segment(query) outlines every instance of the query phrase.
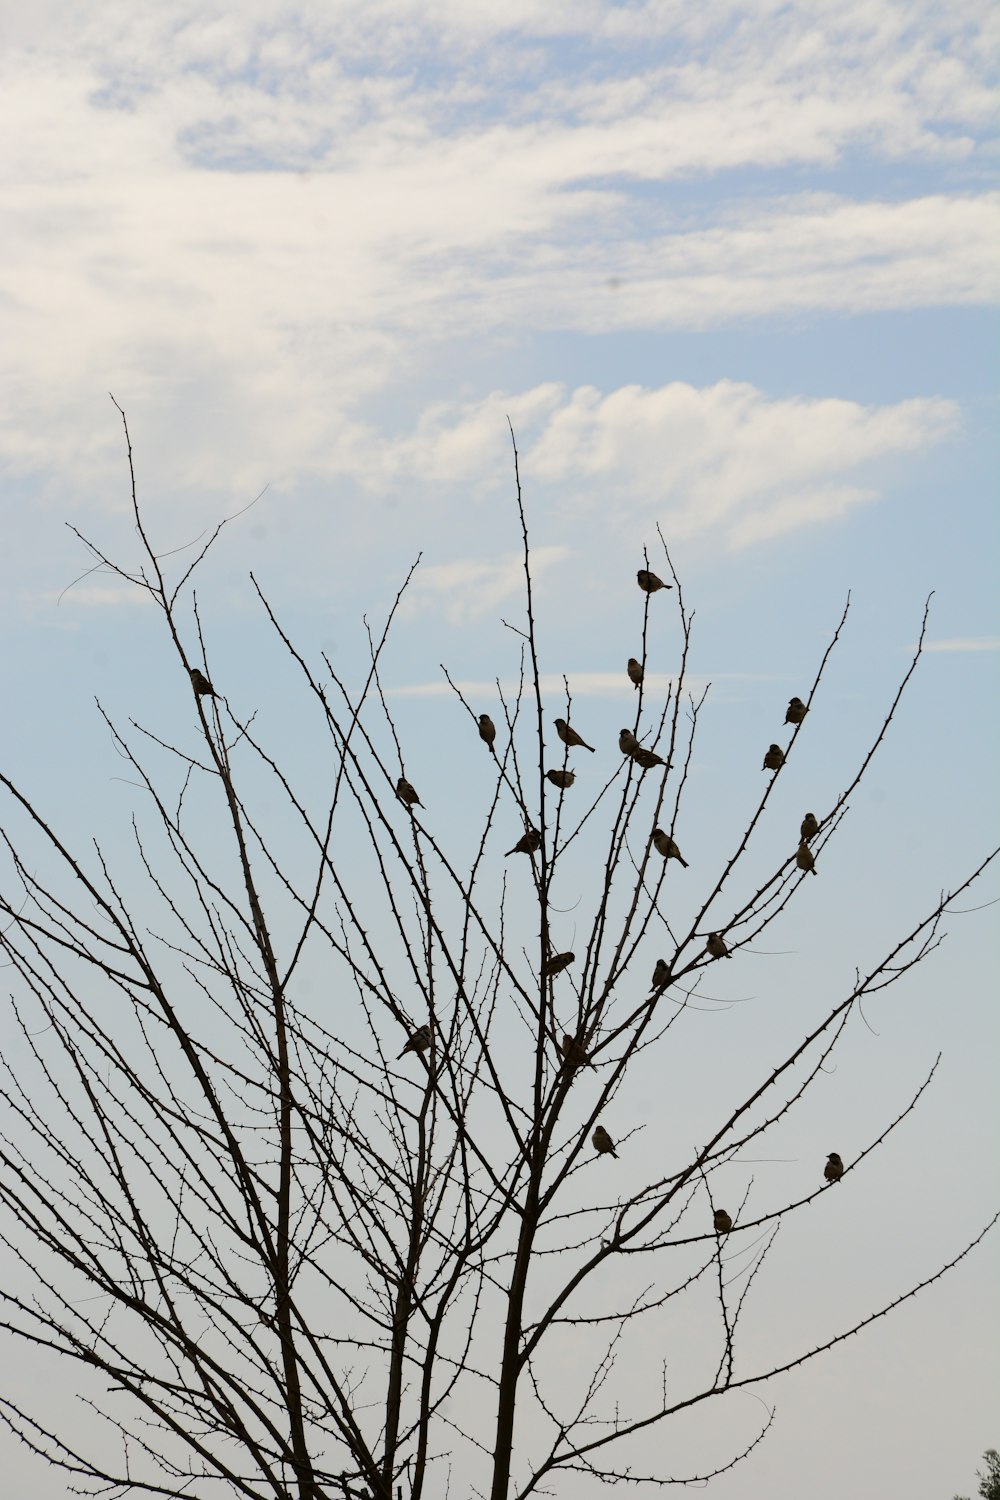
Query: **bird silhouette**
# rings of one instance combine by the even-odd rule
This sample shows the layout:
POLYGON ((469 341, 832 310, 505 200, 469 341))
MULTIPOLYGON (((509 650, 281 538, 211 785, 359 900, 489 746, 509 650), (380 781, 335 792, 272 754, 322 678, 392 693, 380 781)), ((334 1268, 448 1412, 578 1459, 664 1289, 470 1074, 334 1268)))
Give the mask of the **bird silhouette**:
POLYGON ((655 827, 651 836, 655 849, 667 860, 673 858, 678 860, 684 868, 688 868, 688 862, 684 860, 675 841, 659 827, 655 827))
POLYGON ((561 770, 551 769, 546 772, 546 779, 552 784, 558 788, 567 789, 572 786, 575 780, 575 773, 569 770, 561 770))
POLYGON ((637 690, 642 683, 644 676, 644 670, 640 662, 635 657, 629 657, 627 664, 627 671, 629 678, 637 690))
POLYGON ((478 731, 480 737, 488 747, 492 748, 496 735, 496 728, 494 723, 488 714, 482 712, 478 719, 478 731))
POLYGON ((829 1153, 824 1169, 824 1176, 827 1182, 831 1183, 839 1181, 842 1177, 844 1172, 844 1164, 838 1152, 829 1153))
POLYGON ((594 1067, 587 1052, 581 1043, 568 1033, 564 1033, 559 1048, 561 1055, 568 1066, 573 1069, 583 1066, 594 1067))
POLYGON ((670 589, 672 585, 664 582, 658 575, 648 569, 639 569, 636 574, 638 586, 645 592, 650 594, 662 589, 670 589))
POLYGON ((429 1025, 423 1025, 412 1033, 397 1059, 399 1060, 406 1055, 413 1052, 422 1053, 429 1047, 431 1039, 431 1033, 429 1025))
POLYGON ((805 842, 799 844, 796 855, 796 864, 798 868, 804 872, 808 871, 816 875, 814 855, 805 842))
POLYGON ((706 950, 714 959, 728 958, 732 956, 722 936, 715 932, 708 934, 706 950))
POLYGON ((414 786, 404 777, 400 775, 396 787, 396 797, 408 807, 423 806, 414 786))
POLYGON ((218 696, 208 677, 197 667, 189 668, 189 673, 191 684, 196 696, 218 696))
POLYGON ((720 1235, 729 1233, 733 1227, 733 1222, 729 1214, 723 1209, 717 1209, 714 1213, 714 1226, 716 1233, 720 1235))
POLYGON ((594 753, 594 747, 585 742, 579 734, 562 718, 556 718, 554 722, 560 740, 569 747, 578 746, 585 748, 594 753))
POLYGON ((808 710, 805 704, 798 696, 791 698, 788 705, 784 722, 787 724, 797 725, 801 724, 808 710))
POLYGON ((592 1142, 598 1154, 610 1154, 617 1159, 617 1152, 613 1141, 604 1127, 598 1124, 592 1135, 592 1142))
POLYGON ((644 770, 649 769, 657 765, 667 765, 664 759, 654 752, 641 745, 637 745, 632 754, 633 761, 644 770))
POLYGON ((818 831, 819 827, 818 821, 812 812, 807 812, 800 827, 800 842, 807 843, 812 839, 818 831))
POLYGON ((656 961, 652 977, 652 988, 655 993, 662 993, 669 981, 670 975, 669 965, 661 958, 656 961))
POLYGON ((565 952, 550 956, 543 965, 542 978, 549 978, 563 971, 574 962, 576 955, 572 952, 565 952))
POLYGON ((518 853, 534 854, 540 846, 541 838, 540 833, 533 828, 526 831, 511 850, 507 851, 505 857, 518 853))
POLYGON ((619 746, 622 753, 630 757, 634 757, 636 751, 641 748, 633 732, 627 728, 622 728, 619 737, 619 746))
POLYGON ((779 745, 772 743, 769 747, 763 761, 762 769, 767 769, 777 772, 783 766, 785 759, 784 753, 779 745))

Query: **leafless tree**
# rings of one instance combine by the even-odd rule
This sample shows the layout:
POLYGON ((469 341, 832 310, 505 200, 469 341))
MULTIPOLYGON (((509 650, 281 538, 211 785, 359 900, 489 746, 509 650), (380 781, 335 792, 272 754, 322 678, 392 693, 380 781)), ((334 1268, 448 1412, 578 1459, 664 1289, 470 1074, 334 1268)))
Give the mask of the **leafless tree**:
MULTIPOLYGON (((521 683, 486 706, 456 697, 438 733, 441 757, 491 766, 489 805, 462 821, 468 850, 456 853, 423 810, 383 684, 382 661, 397 607, 375 634, 361 691, 298 649, 255 579, 256 594, 313 708, 322 769, 271 743, 214 672, 192 582, 220 527, 189 562, 157 554, 143 522, 125 427, 141 565, 126 568, 88 541, 94 564, 145 590, 157 607, 192 710, 182 728, 107 725, 141 797, 133 825, 137 881, 96 844, 87 856, 69 849, 38 807, 8 779, 1 940, 26 1062, 3 1060, 0 1226, 23 1271, 0 1292, 8 1349, 20 1339, 76 1362, 99 1427, 87 1449, 9 1389, 0 1407, 8 1427, 75 1486, 100 1494, 398 1500, 465 1492, 499 1499, 548 1492, 561 1472, 575 1493, 620 1480, 649 1488, 723 1473, 760 1442, 772 1419, 765 1405, 755 1437, 691 1473, 635 1466, 645 1436, 722 1397, 762 1386, 881 1318, 950 1269, 946 1265, 820 1345, 759 1368, 740 1342, 742 1311, 781 1225, 823 1192, 849 1193, 849 1180, 916 1104, 925 1085, 851 1161, 801 1180, 779 1201, 719 1202, 719 1173, 791 1114, 826 1066, 866 996, 901 981, 938 943, 942 918, 997 852, 887 947, 880 962, 811 1020, 746 1097, 718 1102, 718 1122, 702 1145, 670 1161, 649 1153, 625 1189, 613 1186, 613 1109, 642 1053, 681 1043, 669 1032, 696 1007, 708 969, 754 942, 810 887, 919 661, 920 645, 866 753, 834 803, 788 843, 762 883, 746 888, 746 859, 782 770, 769 771, 725 862, 679 927, 666 898, 684 872, 681 821, 703 699, 688 692, 692 618, 665 544, 651 560, 673 592, 639 592, 643 670, 660 653, 657 611, 669 609, 679 657, 666 700, 652 705, 640 675, 621 749, 600 747, 608 778, 587 805, 574 794, 572 697, 543 701, 528 532, 517 478, 527 611, 513 630, 521 683), (669 1371, 641 1396, 621 1381, 634 1342, 667 1305, 711 1289, 702 1337, 712 1367, 669 1371), (578 1388, 552 1377, 551 1350, 571 1348, 578 1388), (576 956, 562 949, 565 904, 587 890, 573 916, 576 956), (545 728, 556 714, 570 726, 557 742, 545 728)), ((805 698, 780 735, 784 760, 808 752, 809 714, 847 619, 846 607, 805 698)))

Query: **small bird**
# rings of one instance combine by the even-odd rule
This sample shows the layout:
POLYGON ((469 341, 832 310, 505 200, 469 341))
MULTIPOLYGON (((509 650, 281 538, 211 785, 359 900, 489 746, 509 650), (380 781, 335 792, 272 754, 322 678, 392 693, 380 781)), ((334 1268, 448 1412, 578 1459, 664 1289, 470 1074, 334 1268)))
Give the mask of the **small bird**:
POLYGON ((592 1135, 592 1142, 598 1154, 610 1154, 617 1159, 617 1152, 613 1141, 605 1128, 598 1123, 592 1135))
POLYGON ((422 1053, 429 1047, 431 1039, 431 1033, 429 1025, 423 1025, 412 1033, 397 1060, 412 1052, 422 1053))
POLYGON ((814 835, 818 832, 819 824, 813 812, 807 812, 800 827, 800 842, 805 843, 809 842, 814 835))
POLYGON ((784 723, 789 724, 797 725, 801 724, 808 710, 805 704, 798 696, 791 698, 788 705, 784 723))
POLYGON ((549 978, 561 972, 574 962, 576 955, 572 952, 565 952, 550 956, 543 965, 542 978, 549 978))
POLYGON ((574 1069, 581 1066, 594 1067, 587 1052, 581 1043, 568 1033, 564 1033, 559 1048, 562 1057, 569 1067, 574 1069))
POLYGON ((669 966, 661 957, 655 964, 651 982, 653 991, 661 994, 669 982, 670 974, 669 966))
POLYGON ((802 842, 798 847, 796 857, 796 864, 798 868, 804 872, 808 871, 816 875, 815 862, 813 854, 806 843, 802 842))
POLYGON ((190 681, 196 696, 217 696, 215 691, 210 681, 198 667, 189 668, 190 681))
POLYGON ((779 745, 772 743, 764 757, 762 769, 768 769, 776 772, 783 766, 785 759, 784 753, 779 745))
POLYGON ((575 780, 575 773, 569 770, 559 770, 551 769, 546 772, 546 778, 550 783, 558 788, 567 789, 571 787, 575 780))
POLYGON ((633 657, 629 657, 627 664, 627 671, 629 678, 637 689, 641 686, 644 676, 644 669, 638 660, 633 657))
POLYGON ((641 745, 637 744, 632 754, 632 758, 643 770, 651 768, 656 765, 666 765, 664 759, 654 752, 641 745))
POLYGON ((492 748, 496 735, 496 728, 494 723, 488 714, 482 713, 478 719, 478 728, 479 736, 489 748, 492 748))
POLYGON ((839 1181, 842 1177, 844 1172, 844 1165, 842 1159, 838 1153, 834 1152, 829 1154, 824 1169, 824 1176, 827 1182, 831 1183, 839 1181))
POLYGON ((400 776, 397 782, 396 789, 397 798, 408 807, 423 806, 414 786, 405 777, 400 776))
POLYGON ((649 594, 665 588, 670 589, 672 585, 666 583, 653 572, 645 569, 639 569, 636 576, 638 585, 643 591, 649 594))
POLYGON ((732 956, 722 936, 716 932, 710 932, 706 945, 706 950, 714 959, 728 958, 732 956))
POLYGON ((723 1209, 717 1209, 714 1213, 714 1227, 717 1234, 727 1234, 733 1229, 733 1222, 729 1214, 723 1209))
POLYGON ((675 841, 659 827, 655 827, 651 837, 656 850, 667 860, 672 858, 677 859, 686 869, 689 863, 684 860, 675 841))
POLYGON ((560 740, 569 747, 580 746, 594 753, 594 748, 585 742, 579 734, 569 726, 564 719, 556 718, 554 722, 560 740))
POLYGON ((525 832, 512 849, 506 852, 505 858, 516 853, 525 853, 532 856, 540 846, 541 838, 540 833, 532 828, 525 832))
POLYGON ((633 732, 626 728, 622 728, 619 737, 619 746, 622 753, 630 757, 634 757, 637 750, 641 748, 633 732))

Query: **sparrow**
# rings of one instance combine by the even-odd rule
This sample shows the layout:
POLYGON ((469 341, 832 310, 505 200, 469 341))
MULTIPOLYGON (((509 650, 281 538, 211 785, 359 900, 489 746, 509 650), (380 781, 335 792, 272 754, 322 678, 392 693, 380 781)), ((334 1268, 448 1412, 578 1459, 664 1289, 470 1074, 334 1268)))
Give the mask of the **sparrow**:
POLYGON ((798 846, 796 857, 796 864, 799 869, 803 871, 808 871, 816 875, 814 856, 807 844, 803 842, 798 846))
POLYGON ((649 594, 665 588, 671 588, 672 584, 667 584, 653 572, 645 569, 639 569, 636 576, 638 585, 643 591, 649 594))
POLYGON ((657 851, 667 860, 675 857, 686 869, 689 863, 684 860, 675 841, 659 827, 655 827, 651 836, 652 842, 657 851))
POLYGON ((569 1067, 574 1068, 585 1066, 594 1067, 583 1045, 569 1034, 564 1032, 559 1048, 560 1054, 569 1067))
POLYGON ((604 1127, 598 1124, 591 1137, 594 1147, 598 1154, 610 1154, 617 1158, 614 1142, 604 1127))
POLYGON ((575 780, 575 773, 569 770, 559 770, 551 769, 546 772, 546 779, 553 785, 559 788, 566 789, 572 786, 575 780))
POLYGON ((632 758, 643 770, 651 768, 656 765, 666 765, 664 759, 654 752, 638 744, 632 754, 632 758))
POLYGON ((400 775, 396 787, 396 796, 406 807, 423 806, 413 785, 404 777, 400 775))
POLYGON ((651 982, 653 991, 659 993, 665 989, 669 981, 670 975, 669 968, 665 960, 660 957, 655 964, 651 982))
POLYGON ((818 832, 819 824, 813 812, 807 812, 800 827, 800 841, 805 844, 818 832))
POLYGON ((190 681, 196 696, 208 695, 213 697, 217 695, 210 681, 198 667, 189 668, 190 681))
POLYGON ((644 669, 638 660, 633 657, 629 657, 627 664, 627 671, 629 678, 637 690, 643 682, 644 673, 644 669))
POLYGON ((733 1229, 733 1222, 729 1214, 724 1209, 717 1209, 714 1213, 714 1227, 717 1234, 727 1234, 733 1229))
POLYGON ((570 951, 550 956, 543 965, 542 978, 549 978, 561 972, 574 962, 576 955, 570 951))
POLYGON ((414 1052, 422 1053, 429 1047, 431 1039, 431 1033, 429 1025, 423 1025, 412 1034, 399 1055, 398 1060, 409 1053, 414 1052))
POLYGON ((834 1152, 829 1154, 824 1170, 824 1176, 827 1182, 832 1183, 840 1180, 844 1172, 844 1165, 842 1159, 838 1153, 834 1152))
POLYGON ((532 828, 527 831, 510 850, 506 852, 505 858, 515 853, 525 853, 532 856, 540 846, 541 838, 540 833, 532 828))
POLYGON ((492 748, 496 735, 496 728, 494 723, 488 714, 484 713, 478 717, 478 731, 480 737, 488 747, 492 748))
POLYGON ((555 723, 557 733, 561 741, 569 747, 580 746, 594 753, 594 748, 585 742, 579 734, 569 726, 564 719, 556 718, 555 723))
POLYGON ((797 725, 801 724, 808 710, 806 706, 802 700, 796 696, 791 698, 788 705, 784 722, 787 724, 797 725))
POLYGON ((715 932, 710 932, 706 945, 706 950, 714 959, 728 958, 732 956, 722 936, 715 932))
POLYGON ((779 745, 772 743, 764 757, 762 769, 768 769, 776 772, 783 766, 785 758, 784 753, 779 745))
POLYGON ((630 757, 634 757, 636 751, 641 748, 633 732, 626 728, 622 728, 619 737, 619 746, 622 753, 630 757))

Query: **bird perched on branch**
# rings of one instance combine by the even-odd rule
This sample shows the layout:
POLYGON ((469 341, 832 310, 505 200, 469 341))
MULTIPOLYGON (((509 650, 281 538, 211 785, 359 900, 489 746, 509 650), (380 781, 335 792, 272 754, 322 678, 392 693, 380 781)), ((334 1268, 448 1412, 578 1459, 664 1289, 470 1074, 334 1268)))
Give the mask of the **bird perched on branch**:
POLYGON ((579 746, 585 748, 594 753, 594 747, 590 746, 563 718, 556 718, 554 722, 560 740, 569 747, 579 746))
POLYGON ((543 965, 542 978, 549 978, 561 972, 570 966, 575 961, 575 954, 571 952, 565 952, 550 956, 543 965))
POLYGON ((564 1033, 559 1046, 560 1053, 566 1064, 573 1069, 583 1066, 594 1067, 587 1052, 582 1044, 568 1033, 564 1033))
POLYGON ((575 773, 569 770, 561 770, 551 769, 546 772, 546 778, 550 783, 558 788, 567 789, 571 787, 575 780, 575 773))
POLYGON ((478 728, 479 736, 489 748, 492 748, 496 735, 496 728, 494 723, 488 714, 482 712, 478 719, 478 728))
POLYGON ((819 826, 818 820, 812 812, 807 812, 800 827, 800 843, 808 843, 811 839, 818 832, 819 826))
POLYGON ((716 1233, 720 1235, 729 1233, 733 1227, 733 1222, 729 1214, 723 1209, 717 1209, 714 1213, 714 1226, 716 1233))
POLYGON ((541 841, 540 833, 532 828, 525 832, 512 849, 506 852, 505 858, 516 853, 524 853, 532 856, 538 849, 541 841))
POLYGON ((217 696, 213 686, 205 674, 197 667, 189 668, 189 673, 191 684, 196 696, 217 696))
POLYGON ((429 1025, 424 1025, 413 1032, 399 1055, 398 1060, 410 1053, 423 1053, 429 1047, 431 1040, 431 1031, 429 1025))
POLYGON ((654 993, 661 993, 666 987, 670 978, 670 971, 667 962, 660 957, 655 964, 651 982, 654 993))
POLYGON ((617 1159, 617 1152, 613 1141, 604 1127, 598 1124, 592 1135, 592 1142, 598 1154, 610 1154, 617 1159))
POLYGON ((801 724, 808 710, 805 704, 799 697, 795 696, 790 699, 786 712, 785 723, 795 725, 801 724))
POLYGON ((710 932, 706 945, 706 950, 714 959, 728 958, 732 956, 722 936, 715 932, 710 932))
POLYGON ((658 575, 648 569, 639 569, 636 576, 638 585, 645 593, 650 594, 662 589, 670 589, 672 585, 664 582, 658 575))
POLYGON ((397 798, 409 808, 415 806, 423 806, 414 786, 404 777, 400 776, 397 782, 396 789, 397 798))
POLYGON ((636 750, 641 748, 633 732, 627 728, 622 728, 619 737, 619 746, 622 753, 630 757, 634 757, 636 750))
POLYGON ((804 872, 809 871, 815 875, 816 873, 814 856, 807 844, 803 842, 798 846, 796 857, 796 864, 798 868, 804 872))
POLYGON ((644 670, 640 662, 635 657, 629 657, 627 664, 627 671, 629 678, 637 690, 642 683, 644 676, 644 670))
POLYGON ((829 1154, 824 1169, 824 1176, 827 1182, 831 1183, 839 1181, 842 1177, 844 1172, 844 1165, 842 1159, 838 1153, 834 1152, 829 1154))
POLYGON ((643 771, 657 765, 667 765, 664 759, 654 752, 641 745, 637 745, 632 755, 633 760, 643 771))
POLYGON ((785 760, 785 756, 783 751, 779 745, 772 743, 764 757, 762 768, 777 772, 783 765, 785 760))
POLYGON ((651 836, 652 842, 657 851, 667 860, 672 858, 677 859, 686 869, 689 863, 684 860, 675 841, 659 827, 655 827, 651 836))

